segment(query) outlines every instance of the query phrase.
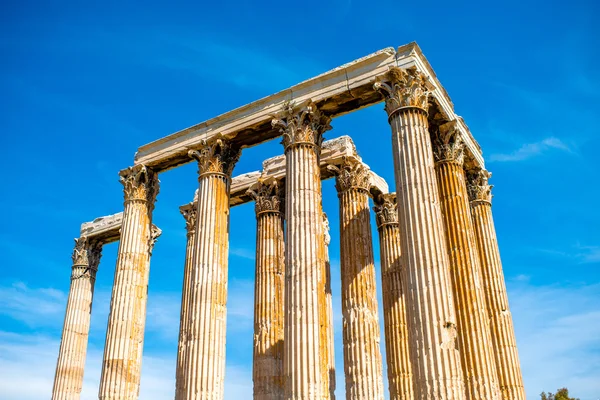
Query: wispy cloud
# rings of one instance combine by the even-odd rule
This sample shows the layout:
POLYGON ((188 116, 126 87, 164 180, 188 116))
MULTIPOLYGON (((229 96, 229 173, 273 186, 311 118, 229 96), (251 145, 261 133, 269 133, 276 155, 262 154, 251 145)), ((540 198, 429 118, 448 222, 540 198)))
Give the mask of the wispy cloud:
POLYGON ((31 288, 22 282, 16 282, 9 286, 0 287, 0 314, 5 315, 23 323, 31 327, 58 327, 62 322, 64 312, 66 303, 66 294, 59 290, 51 288, 31 288))
POLYGON ((600 392, 600 383, 597 379, 597 372, 600 367, 600 324, 594 322, 600 320, 600 307, 597 300, 600 296, 600 285, 558 286, 536 286, 522 280, 509 282, 509 295, 514 321, 523 373, 528 397, 534 398, 542 391, 554 390, 558 387, 570 387, 574 395, 584 400, 595 400, 600 392))
POLYGON ((254 249, 242 248, 231 248, 230 250, 230 254, 239 257, 247 259, 254 260, 255 258, 255 251, 254 249))
POLYGON ((600 246, 594 245, 582 245, 578 243, 568 248, 536 248, 531 251, 543 253, 561 258, 569 259, 579 264, 600 263, 600 246))
POLYGON ((503 162, 513 162, 526 160, 540 155, 549 151, 556 150, 568 153, 574 153, 572 148, 556 137, 549 137, 537 142, 525 144, 513 151, 508 153, 496 153, 491 155, 489 159, 490 161, 503 162))

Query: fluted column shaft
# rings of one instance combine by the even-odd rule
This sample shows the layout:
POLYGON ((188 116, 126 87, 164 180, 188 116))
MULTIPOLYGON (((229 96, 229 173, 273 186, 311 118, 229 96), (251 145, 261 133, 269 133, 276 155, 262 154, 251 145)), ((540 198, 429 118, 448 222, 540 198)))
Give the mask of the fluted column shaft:
POLYGON ((175 399, 185 398, 184 378, 185 370, 184 366, 186 351, 188 329, 187 328, 189 309, 188 307, 183 307, 184 302, 190 297, 190 285, 193 283, 191 278, 194 253, 196 237, 197 211, 197 191, 193 202, 180 207, 180 211, 184 218, 186 223, 187 238, 185 259, 184 264, 184 273, 182 293, 182 306, 180 312, 180 324, 177 359, 176 376, 176 390, 175 399))
POLYGON ((427 118, 427 89, 424 76, 414 69, 404 70, 393 67, 375 87, 384 93, 392 132, 392 149, 394 157, 396 186, 401 240, 406 268, 404 276, 408 290, 406 294, 413 387, 415 398, 432 400, 465 399, 461 367, 456 340, 457 333, 448 258, 446 250, 444 233, 427 118))
POLYGON ((260 182, 255 190, 248 191, 256 201, 255 209, 257 220, 256 263, 254 305, 253 390, 255 400, 284 399, 283 359, 284 321, 284 270, 285 266, 284 219, 278 182, 270 184, 260 182))
POLYGON ((182 300, 182 314, 185 319, 180 326, 183 331, 180 335, 183 362, 180 367, 183 371, 175 375, 181 380, 175 384, 179 389, 178 400, 213 400, 222 399, 224 395, 227 287, 228 277, 229 201, 229 186, 233 167, 240 154, 219 138, 211 143, 204 142, 201 151, 191 151, 190 155, 198 160, 199 170, 199 182, 195 236, 192 263, 188 272, 184 273, 186 280, 182 286, 186 292, 182 300))
POLYGON ((108 324, 99 394, 99 399, 138 399, 139 391, 146 312, 150 259, 153 245, 160 232, 152 227, 152 212, 156 195, 158 191, 158 178, 152 171, 141 165, 121 171, 121 181, 124 186, 125 199, 120 241, 118 251, 108 324))
POLYGON ((338 190, 340 213, 341 296, 342 302, 344 357, 344 366, 346 385, 346 398, 370 400, 383 398, 382 364, 380 348, 380 331, 378 319, 378 309, 370 219, 369 198, 369 180, 368 169, 357 163, 337 168, 336 186, 338 190))
POLYGON ((325 256, 325 267, 321 278, 325 280, 324 286, 325 284, 325 305, 326 311, 324 321, 324 326, 322 330, 326 336, 326 340, 328 347, 327 355, 328 361, 329 380, 328 385, 329 395, 331 400, 335 399, 336 380, 335 361, 334 328, 333 305, 331 285, 331 267, 329 255, 329 246, 331 239, 329 232, 329 221, 326 214, 323 212, 325 256))
POLYGON ((509 307, 507 294, 491 207, 491 187, 486 182, 490 174, 482 170, 479 176, 479 182, 473 182, 469 187, 471 194, 471 210, 476 243, 481 267, 484 294, 490 328, 494 359, 497 371, 501 395, 504 400, 522 400, 526 399, 511 313, 509 307))
POLYGON ((439 185, 441 206, 450 260, 451 274, 457 319, 459 348, 467 398, 474 400, 500 399, 496 370, 492 353, 492 344, 480 276, 480 266, 476 249, 463 164, 463 144, 453 121, 441 126, 435 137, 436 172, 439 185))
POLYGON ((101 252, 102 244, 98 242, 90 242, 86 237, 75 239, 76 245, 72 258, 73 262, 70 287, 65 316, 52 396, 52 400, 79 400, 82 389, 90 324, 95 279, 101 252))
POLYGON ((280 118, 273 120, 273 126, 278 127, 283 135, 283 142, 286 158, 286 222, 285 307, 284 332, 284 356, 285 398, 290 400, 303 399, 329 399, 328 382, 329 378, 327 350, 329 345, 323 342, 321 323, 325 316, 326 311, 321 307, 326 303, 322 299, 325 295, 322 276, 325 264, 321 199, 321 184, 319 162, 319 157, 322 134, 328 127, 329 119, 321 115, 314 104, 310 103, 297 108, 287 105, 282 112, 280 118))
POLYGON ((409 345, 405 301, 405 289, 402 276, 404 267, 402 259, 400 233, 398 221, 395 194, 383 195, 375 208, 380 242, 380 257, 382 280, 382 290, 388 383, 391 400, 405 400, 413 399, 412 376, 409 352, 409 345))

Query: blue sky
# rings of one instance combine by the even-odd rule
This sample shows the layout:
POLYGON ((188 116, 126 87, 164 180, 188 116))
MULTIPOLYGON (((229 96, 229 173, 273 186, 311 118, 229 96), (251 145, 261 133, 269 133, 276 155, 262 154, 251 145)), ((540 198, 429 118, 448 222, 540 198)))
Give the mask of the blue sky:
MULTIPOLYGON (((131 3, 23 2, 0 5, 0 97, 1 153, 4 169, 0 209, 4 210, 0 228, 0 397, 7 400, 47 398, 51 390, 69 284, 71 251, 81 223, 122 210, 122 187, 118 182, 117 171, 131 165, 138 146, 253 101, 379 49, 417 41, 481 146, 493 177, 495 218, 528 397, 564 386, 583 400, 600 398, 600 237, 598 133, 600 34, 597 24, 599 5, 591 1, 556 1, 456 2, 452 4, 336 1, 326 2, 232 2, 162 6, 148 1, 142 6, 131 3)), ((141 399, 165 399, 173 396, 180 298, 185 250, 185 225, 177 206, 189 202, 197 185, 196 167, 191 164, 163 174, 154 220, 163 231, 152 258, 141 399)), ((226 399, 251 398, 252 313, 255 225, 253 204, 232 209, 226 399)), ((390 128, 381 104, 335 119, 327 139, 350 134, 365 162, 393 186, 390 128)), ((117 245, 106 245, 97 279, 83 399, 96 399, 117 245)), ((331 249, 339 397, 343 398, 337 198, 332 180, 324 183, 324 207, 332 222, 331 249)), ((282 146, 276 140, 245 151, 233 174, 259 170, 262 160, 282 153, 282 146)), ((375 240, 378 276, 378 248, 375 240)))

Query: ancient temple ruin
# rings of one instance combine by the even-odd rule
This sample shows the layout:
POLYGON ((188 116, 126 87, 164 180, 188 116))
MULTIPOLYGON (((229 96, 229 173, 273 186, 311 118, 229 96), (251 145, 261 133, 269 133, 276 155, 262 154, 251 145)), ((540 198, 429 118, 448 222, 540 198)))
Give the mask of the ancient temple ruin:
POLYGON ((485 168, 481 150, 462 118, 456 115, 451 100, 415 42, 395 49, 387 48, 337 68, 272 95, 140 147, 131 166, 119 172, 125 198, 124 212, 83 224, 74 249, 71 283, 52 399, 78 399, 82 386, 94 284, 103 244, 119 240, 119 245, 99 391, 99 399, 137 399, 139 394, 150 259, 159 230, 151 221, 161 172, 191 162, 197 162, 199 185, 192 202, 181 207, 187 230, 180 328, 174 394, 176 400, 224 398, 227 303, 229 208, 253 200, 256 213, 256 257, 253 371, 253 399, 334 399, 336 368, 344 370, 346 399, 384 399, 382 364, 386 362, 390 399, 526 399, 492 215, 490 174, 485 168), (333 118, 383 101, 390 126, 396 190, 391 194, 386 183, 360 159, 350 136, 323 141, 333 118), (321 180, 335 178, 339 201, 341 265, 344 366, 335 365, 333 354, 333 314, 329 272, 328 222, 322 208, 321 180), (238 176, 231 176, 243 149, 273 139, 281 139, 283 155, 263 161, 263 170, 238 176), (383 299, 377 299, 370 211, 374 210, 379 238, 383 299), (381 346, 386 348, 387 359, 382 361, 381 346), (378 303, 383 302, 383 317, 378 313, 378 303), (380 339, 380 324, 386 333, 380 339))

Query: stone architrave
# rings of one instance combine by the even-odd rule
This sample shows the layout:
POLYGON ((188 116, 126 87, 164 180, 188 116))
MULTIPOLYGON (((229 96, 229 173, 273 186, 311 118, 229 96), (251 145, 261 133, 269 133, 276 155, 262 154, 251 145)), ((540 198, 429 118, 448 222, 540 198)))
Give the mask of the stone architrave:
MULTIPOLYGON (((180 207, 180 211, 185 220, 187 236, 186 249, 186 253, 184 265, 184 273, 182 295, 182 305, 190 292, 190 285, 192 281, 191 277, 193 261, 196 232, 197 214, 197 201, 198 191, 196 190, 193 202, 180 207)), ((188 331, 183 324, 188 322, 188 307, 181 307, 180 316, 180 324, 177 359, 176 376, 176 399, 184 398, 185 393, 183 383, 185 346, 187 343, 187 338, 186 336, 188 331)))
POLYGON ((321 279, 325 279, 325 305, 326 311, 324 320, 324 326, 321 333, 327 335, 328 350, 327 355, 328 359, 329 383, 329 395, 331 400, 335 399, 336 380, 335 363, 334 329, 333 306, 331 283, 331 267, 329 255, 329 246, 331 239, 329 232, 330 228, 329 221, 326 213, 323 213, 324 240, 325 250, 325 267, 324 271, 321 275, 321 279))
POLYGON ((326 296, 321 275, 325 265, 325 254, 323 232, 321 181, 319 163, 319 157, 324 132, 330 129, 330 119, 321 113, 314 103, 310 101, 296 107, 289 103, 285 104, 279 117, 272 120, 272 127, 278 128, 283 137, 283 144, 286 157, 286 254, 285 279, 284 359, 285 399, 329 399, 328 343, 322 343, 321 324, 326 312, 322 307, 325 303, 320 297, 326 296))
POLYGON ((429 90, 425 76, 414 68, 404 69, 393 67, 373 86, 385 96, 385 107, 392 130, 392 141, 401 241, 406 268, 406 283, 411 289, 406 295, 414 394, 415 398, 431 400, 445 399, 449 400, 464 399, 465 395, 460 358, 457 348, 457 331, 448 258, 435 171, 427 117, 429 90))
POLYGON ((202 149, 189 151, 189 155, 198 161, 199 185, 197 207, 196 234, 194 244, 192 263, 189 271, 184 272, 184 277, 189 280, 183 283, 182 305, 181 315, 185 317, 180 326, 184 331, 180 333, 180 338, 185 341, 179 345, 182 355, 181 371, 175 374, 180 381, 175 384, 180 390, 177 400, 207 400, 222 399, 224 394, 227 286, 228 278, 229 214, 229 194, 232 171, 240 155, 239 149, 233 147, 227 142, 219 138, 210 142, 202 141, 202 149))
POLYGON ((256 260, 255 282, 253 361, 253 391, 255 400, 284 400, 283 357, 284 323, 284 277, 285 259, 283 193, 277 181, 267 182, 260 182, 248 191, 250 195, 255 201, 255 209, 257 221, 256 260))
POLYGON ((380 242, 380 253, 384 323, 388 383, 391 400, 408 399, 413 399, 411 363, 409 353, 409 343, 405 302, 406 292, 401 246, 396 199, 396 194, 382 194, 377 198, 375 207, 376 219, 380 242))
POLYGON ((496 370, 492 353, 492 346, 483 290, 480 283, 480 266, 476 248, 464 170, 464 144, 456 127, 456 120, 442 124, 432 133, 436 173, 439 186, 440 200, 446 235, 457 320, 459 348, 467 398, 474 400, 496 400, 500 399, 496 370))
POLYGON ((341 296, 342 301, 344 366, 346 385, 346 398, 350 400, 368 400, 383 399, 382 362, 380 348, 380 332, 370 217, 369 200, 369 169, 362 163, 355 161, 347 161, 339 167, 333 166, 329 168, 336 173, 336 187, 338 192, 340 216, 341 296))
POLYGON ((94 288, 96 274, 101 256, 102 246, 101 242, 90 240, 86 237, 75 238, 75 246, 72 258, 73 262, 70 287, 65 316, 52 396, 52 400, 74 400, 79 399, 82 390, 88 340, 94 288))
POLYGON ((158 176, 151 170, 142 165, 136 165, 120 172, 120 180, 124 187, 124 208, 120 242, 118 251, 108 324, 99 392, 99 400, 115 399, 124 400, 138 399, 144 337, 149 273, 151 253, 155 241, 160 234, 160 230, 152 225, 152 213, 156 196, 159 190, 158 176))
POLYGON ((491 192, 492 186, 488 184, 488 180, 491 175, 488 171, 481 169, 469 171, 468 178, 469 182, 468 186, 475 240, 478 252, 481 268, 484 294, 490 328, 494 359, 497 371, 501 395, 504 400, 522 400, 526 398, 522 377, 511 313, 509 307, 508 299, 491 207, 491 192))

